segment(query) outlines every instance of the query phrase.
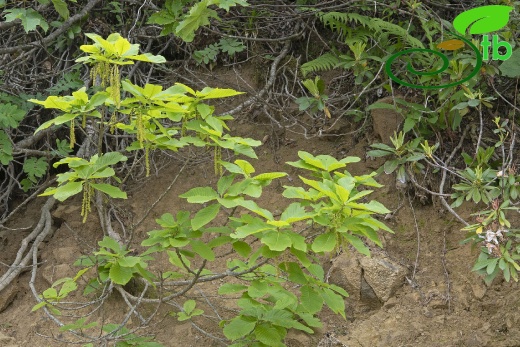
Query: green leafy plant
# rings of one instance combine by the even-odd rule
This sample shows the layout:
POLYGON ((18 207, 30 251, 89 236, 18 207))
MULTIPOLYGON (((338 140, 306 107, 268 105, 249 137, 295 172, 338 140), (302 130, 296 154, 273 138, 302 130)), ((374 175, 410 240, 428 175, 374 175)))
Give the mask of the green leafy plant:
POLYGON ((304 184, 309 186, 309 190, 299 187, 286 187, 284 197, 302 199, 302 206, 309 206, 313 209, 312 218, 315 223, 324 227, 326 232, 316 237, 312 245, 312 250, 317 253, 337 250, 343 245, 351 244, 358 252, 370 256, 369 250, 359 237, 365 237, 376 244, 382 246, 377 234, 378 229, 393 232, 378 220, 371 216, 375 214, 385 214, 390 212, 383 205, 375 201, 367 203, 361 201, 373 191, 371 190, 358 191, 359 186, 365 186, 377 188, 382 186, 373 179, 374 174, 361 176, 352 176, 346 170, 342 173, 336 171, 349 163, 360 161, 355 157, 348 157, 339 161, 330 156, 322 155, 315 157, 305 152, 299 151, 300 160, 296 162, 288 162, 289 165, 311 171, 319 180, 313 180, 300 177, 304 184))
POLYGON ((25 116, 27 112, 19 107, 18 105, 9 103, 0 103, 0 127, 5 129, 10 128, 17 128, 19 124, 25 116))
MULTIPOLYGON (((78 117, 86 118, 98 137, 98 153, 87 158, 67 157, 55 163, 54 168, 66 163, 70 171, 57 175, 58 186, 47 189, 42 195, 54 197, 62 201, 83 191, 82 212, 85 222, 93 192, 106 194, 110 198, 126 198, 126 194, 114 182, 120 182, 116 175, 117 166, 128 159, 122 152, 143 149, 147 158, 149 150, 158 149, 176 150, 189 144, 214 150, 215 171, 219 176, 215 186, 194 187, 180 196, 190 203, 203 205, 194 213, 178 210, 175 215, 167 212, 155 221, 160 225, 156 230, 151 230, 141 244, 143 250, 138 254, 115 238, 105 236, 93 253, 79 258, 75 265, 82 267, 73 282, 87 273, 92 274, 83 291, 84 295, 106 295, 115 288, 130 301, 137 299, 125 290, 135 285, 155 288, 145 302, 158 303, 182 296, 199 283, 233 276, 237 283, 226 283, 220 287, 219 293, 241 295, 237 302, 240 311, 234 316, 222 318, 220 323, 224 336, 235 346, 282 346, 289 328, 311 333, 322 324, 317 315, 325 306, 345 318, 345 290, 327 282, 317 255, 352 248, 365 255, 370 255, 366 241, 382 246, 377 232, 391 230, 373 216, 389 212, 381 203, 367 200, 372 190, 362 189, 381 187, 373 178, 375 174, 354 177, 346 169, 348 164, 360 160, 353 157, 338 160, 330 156, 299 152, 299 161, 287 163, 311 174, 312 178, 300 177, 307 188, 287 186, 282 196, 292 200, 279 215, 255 202, 273 181, 286 176, 286 172, 270 172, 257 174, 253 165, 245 160, 223 161, 222 149, 250 158, 256 158, 255 148, 261 141, 229 135, 227 122, 233 117, 214 115, 214 107, 207 104, 211 100, 240 95, 236 90, 206 87, 198 92, 180 82, 168 88, 153 84, 138 85, 129 80, 120 80, 118 66, 131 64, 136 60, 159 62, 163 58, 139 53, 138 48, 114 33, 106 39, 91 34, 95 44, 81 47, 90 55, 79 60, 98 66, 93 77, 108 76, 101 88, 90 97, 83 88, 69 96, 50 96, 44 101, 31 101, 65 113, 41 124, 37 131, 56 125, 71 123, 78 117), (113 132, 126 134, 131 140, 119 151, 102 153, 108 131, 111 127, 113 132), (155 255, 168 259, 170 265, 164 272, 151 273, 149 265, 155 255), (220 264, 216 265, 218 250, 229 246, 234 250, 227 262, 227 270, 221 273, 220 264), (127 94, 122 96, 119 89, 127 94)), ((126 321, 119 325, 104 325, 99 339, 114 340, 117 346, 155 346, 148 337, 138 337, 125 327, 126 321)), ((182 321, 189 320, 194 324, 203 314, 196 300, 190 298, 171 315, 182 321)), ((320 100, 326 111, 323 80, 318 79, 303 82, 314 98, 320 100)), ((44 305, 56 307, 76 286, 70 290, 44 292, 44 305)), ((68 330, 87 329, 86 321, 76 321, 68 330)), ((138 308, 141 298, 132 305, 132 312, 138 308)), ((220 0, 220 6, 232 5, 220 0)), ((106 200, 100 200, 102 209, 106 200)))
POLYGON ((236 39, 230 38, 222 38, 219 42, 209 45, 202 50, 198 50, 194 52, 193 57, 198 64, 208 64, 211 62, 216 62, 219 53, 227 53, 228 57, 233 57, 237 53, 244 51, 246 47, 242 42, 236 39))
POLYGON ((75 278, 70 278, 68 277, 62 278, 54 282, 51 287, 44 291, 40 296, 41 301, 36 305, 32 309, 33 312, 43 307, 46 307, 54 313, 60 316, 61 312, 54 306, 69 295, 72 292, 78 289, 77 282, 78 278, 86 271, 82 269, 75 278), (59 291, 55 288, 61 286, 59 291))
POLYGON ((59 184, 56 188, 49 188, 39 196, 47 196, 52 195, 58 200, 63 201, 83 191, 82 211, 81 211, 84 223, 90 211, 91 198, 94 191, 97 190, 104 193, 113 198, 121 198, 126 199, 127 195, 117 187, 107 183, 100 183, 99 180, 110 178, 120 181, 115 175, 115 171, 110 166, 125 160, 128 158, 117 152, 111 152, 101 156, 95 155, 91 157, 89 161, 75 157, 68 157, 57 162, 52 166, 57 167, 66 163, 71 170, 62 174, 58 174, 57 180, 59 184))
POLYGON ((68 92, 73 90, 77 90, 83 87, 84 83, 80 76, 80 66, 79 64, 74 67, 70 71, 63 74, 62 78, 59 79, 52 87, 48 89, 48 94, 53 95, 60 94, 64 92, 68 92))
MULTIPOLYGON (((224 335, 238 347, 253 343, 259 346, 281 346, 289 328, 311 333, 322 325, 315 315, 326 305, 334 312, 345 317, 343 298, 349 295, 344 289, 325 282, 325 271, 308 252, 320 254, 351 245, 365 255, 371 254, 361 239, 365 238, 381 246, 381 242, 377 235, 378 230, 392 231, 372 215, 390 212, 376 201, 364 202, 372 190, 359 190, 360 186, 380 187, 371 175, 353 176, 346 171, 338 172, 348 164, 360 160, 354 157, 337 160, 330 156, 313 156, 305 152, 299 152, 300 160, 288 164, 312 173, 316 180, 300 177, 309 190, 298 187, 285 187, 284 196, 297 201, 288 205, 278 218, 252 200, 261 196, 263 189, 276 179, 286 176, 285 172, 272 172, 254 175, 255 169, 248 161, 237 159, 234 163, 222 162, 228 173, 218 180, 216 187, 195 187, 180 196, 189 202, 206 205, 193 216, 187 211, 179 211, 175 217, 168 213, 155 220, 162 228, 150 231, 141 245, 148 248, 137 257, 108 237, 99 243, 102 248, 92 256, 82 257, 76 264, 97 268, 98 279, 90 280, 87 293, 91 292, 108 280, 121 285, 127 284, 133 277, 138 276, 153 284, 188 279, 206 281, 216 275, 203 265, 216 260, 214 248, 230 244, 240 257, 228 260, 228 274, 237 274, 241 284, 226 283, 220 287, 219 294, 241 294, 237 303, 241 310, 236 317, 220 321, 224 335), (153 282, 154 277, 144 269, 151 254, 166 252, 174 270, 162 273, 162 282, 153 282), (317 233, 310 244, 294 227, 303 220, 315 225, 317 233), (227 222, 220 226, 209 226, 223 209, 232 209, 227 222), (287 288, 287 282, 297 283, 300 287, 297 294, 287 288), (262 245, 254 250, 246 240, 256 238, 262 245), (197 270, 191 258, 200 258, 203 266, 197 270), (234 217, 234 212, 238 207, 250 212, 234 217), (276 267, 269 263, 269 259, 281 259, 276 267), (293 254, 296 261, 288 260, 284 254, 293 254), (202 242, 202 237, 207 238, 214 235, 209 242, 202 242)), ((182 321, 195 318, 203 313, 193 300, 187 300, 180 311, 172 314, 182 321)))
POLYGON ((80 116, 84 127, 85 125, 87 117, 101 118, 101 114, 98 110, 97 107, 103 104, 108 97, 107 93, 99 92, 90 98, 86 92, 86 88, 84 87, 72 93, 72 96, 49 96, 43 101, 35 99, 30 99, 29 101, 43 106, 48 109, 57 109, 65 113, 44 123, 36 129, 35 133, 45 129, 53 125, 60 125, 64 123, 70 122, 70 148, 73 148, 75 141, 75 119, 80 116))
POLYGON ((518 242, 518 229, 511 228, 511 224, 507 217, 507 211, 518 211, 517 206, 511 206, 511 200, 507 199, 501 203, 497 200, 493 200, 491 204, 491 209, 479 212, 475 214, 477 223, 468 226, 462 229, 468 232, 468 236, 462 243, 471 242, 482 245, 480 254, 472 270, 482 275, 486 283, 490 284, 497 275, 502 271, 505 280, 509 282, 512 277, 514 281, 518 281, 518 273, 520 269, 518 262, 520 259, 520 245, 518 242))
POLYGON ((458 171, 463 181, 461 183, 455 184, 451 187, 457 192, 453 193, 451 197, 456 200, 452 204, 453 207, 459 207, 465 199, 467 201, 471 200, 475 203, 482 201, 487 204, 499 196, 500 190, 493 184, 497 179, 497 171, 489 168, 485 170, 478 166, 474 169, 468 167, 463 171, 458 171))
POLYGON ((179 321, 183 321, 191 319, 194 317, 202 315, 204 311, 200 309, 196 309, 196 304, 195 300, 187 300, 183 305, 183 309, 182 311, 178 313, 178 319, 179 321))
POLYGON ((22 186, 24 186, 27 190, 32 184, 37 183, 38 179, 42 178, 47 172, 48 166, 47 159, 44 157, 38 158, 32 157, 25 160, 23 167, 23 171, 27 174, 27 179, 21 181, 22 186))
POLYGON ((329 119, 331 116, 330 112, 326 104, 327 99, 328 101, 328 96, 324 94, 325 88, 325 84, 323 80, 318 76, 316 76, 314 81, 310 79, 305 80, 302 82, 309 92, 311 93, 312 97, 306 97, 306 96, 298 98, 295 102, 298 104, 301 111, 308 110, 312 112, 323 111, 329 119))
POLYGON ((209 25, 211 18, 219 18, 217 12, 209 6, 216 6, 227 11, 232 7, 237 5, 244 6, 248 6, 247 2, 243 0, 204 0, 197 2, 189 0, 175 1, 177 0, 167 0, 163 9, 155 13, 148 19, 148 23, 162 25, 163 29, 161 35, 175 34, 186 42, 192 42, 195 36, 195 33, 200 27, 209 25), (184 9, 186 4, 190 4, 191 6, 188 12, 184 13, 184 9))
POLYGON ((339 55, 339 60, 334 67, 338 67, 346 69, 352 69, 355 77, 355 83, 360 84, 366 79, 373 79, 374 77, 370 67, 368 65, 369 60, 380 62, 382 61, 378 56, 372 56, 367 54, 366 49, 367 44, 361 41, 352 41, 348 40, 347 44, 354 56, 346 55, 339 55))
POLYGON ((152 259, 150 256, 145 255, 139 256, 131 255, 132 251, 127 249, 112 238, 105 236, 102 240, 98 242, 100 249, 91 256, 84 256, 78 259, 76 265, 86 266, 86 270, 95 266, 99 277, 89 282, 86 293, 87 294, 109 280, 119 285, 126 285, 136 274, 153 284, 152 280, 153 274, 146 270, 148 261, 152 259))
MULTIPOLYGON (((410 141, 405 141, 405 137, 404 132, 400 131, 398 134, 394 132, 394 136, 390 137, 393 147, 380 143, 371 144, 371 147, 376 149, 367 152, 368 155, 374 157, 380 157, 391 156, 391 159, 387 160, 382 168, 386 174, 390 174, 397 170, 397 180, 402 183, 407 182, 408 178, 407 168, 413 171, 424 169, 424 165, 418 161, 425 159, 425 152, 418 148, 422 139, 418 137, 410 141)), ((430 155, 436 149, 431 147, 430 151, 430 155)))
POLYGON ((15 20, 20 19, 23 27, 26 33, 36 30, 37 26, 40 26, 45 32, 49 29, 49 25, 41 15, 40 13, 31 8, 25 9, 13 9, 3 10, 6 23, 7 22, 11 22, 15 20))
POLYGON ((369 61, 381 62, 381 59, 373 54, 369 55, 365 52, 366 43, 370 37, 377 36, 378 42, 384 42, 388 41, 390 36, 396 36, 400 38, 412 47, 424 48, 422 42, 411 35, 402 27, 379 18, 368 17, 354 12, 338 12, 334 11, 326 12, 322 12, 307 8, 307 10, 314 11, 322 23, 342 38, 347 45, 354 54, 353 57, 345 54, 330 52, 325 53, 314 59, 301 65, 301 71, 304 76, 311 72, 328 71, 335 68, 353 69, 358 84, 362 83, 365 77, 371 78, 373 75, 370 71, 369 61))
POLYGON ((0 163, 3 165, 7 165, 13 160, 13 156, 12 155, 13 151, 12 142, 11 142, 9 137, 5 131, 4 130, 0 130, 0 163))
POLYGON ((120 66, 127 65, 132 65, 136 61, 140 61, 154 63, 165 63, 164 57, 154 55, 150 53, 139 54, 139 44, 132 44, 118 33, 114 33, 108 36, 106 40, 96 34, 87 33, 85 35, 95 42, 93 45, 83 45, 79 48, 89 55, 76 59, 76 62, 80 62, 93 65, 91 72, 91 77, 93 81, 100 79, 100 84, 103 88, 110 87, 110 96, 117 107, 120 103, 120 66))

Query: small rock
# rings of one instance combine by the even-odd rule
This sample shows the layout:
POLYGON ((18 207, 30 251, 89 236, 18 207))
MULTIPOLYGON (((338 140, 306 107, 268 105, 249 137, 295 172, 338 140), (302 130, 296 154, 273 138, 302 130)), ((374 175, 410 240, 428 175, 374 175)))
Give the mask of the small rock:
MULTIPOLYGON (((390 138, 398 129, 404 118, 403 116, 394 110, 390 109, 371 109, 371 114, 373 122, 373 129, 375 134, 380 138, 382 143, 389 145, 391 144, 390 138)), ((386 97, 377 101, 377 103, 382 103, 393 104, 393 97, 386 97)))
POLYGON ((351 252, 347 252, 341 254, 333 260, 333 263, 329 272, 329 283, 335 284, 344 289, 349 293, 350 298, 357 301, 360 300, 361 283, 362 275, 362 269, 355 254, 351 252))
POLYGON ((386 302, 395 292, 400 287, 404 284, 404 280, 407 273, 407 269, 389 258, 378 254, 374 253, 371 258, 363 257, 360 260, 360 264, 364 271, 364 278, 374 291, 377 296, 382 302, 386 302))
POLYGON ((485 295, 487 291, 487 288, 480 278, 474 282, 470 284, 474 295, 477 299, 482 299, 485 295))

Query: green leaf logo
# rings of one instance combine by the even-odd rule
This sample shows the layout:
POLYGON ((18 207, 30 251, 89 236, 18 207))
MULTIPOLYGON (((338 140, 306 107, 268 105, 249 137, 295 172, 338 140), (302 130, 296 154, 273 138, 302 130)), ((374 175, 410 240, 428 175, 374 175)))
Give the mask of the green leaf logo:
POLYGON ((509 19, 509 14, 513 9, 513 7, 500 5, 489 5, 475 8, 464 12, 460 14, 454 19, 453 24, 454 27, 460 34, 465 35, 468 28, 470 34, 482 34, 496 31, 506 26, 509 19))

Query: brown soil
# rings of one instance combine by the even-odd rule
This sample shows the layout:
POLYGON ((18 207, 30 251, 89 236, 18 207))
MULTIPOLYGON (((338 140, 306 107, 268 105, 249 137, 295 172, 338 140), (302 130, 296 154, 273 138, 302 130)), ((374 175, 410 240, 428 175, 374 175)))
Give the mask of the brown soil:
MULTIPOLYGON (((489 287, 470 270, 478 253, 468 245, 459 245, 464 236, 460 225, 434 201, 423 200, 410 190, 396 189, 394 176, 381 176, 377 179, 386 186, 373 193, 373 198, 381 202, 391 210, 401 207, 386 223, 395 231, 395 235, 385 235, 385 253, 392 259, 409 269, 407 278, 392 298, 378 307, 367 307, 349 298, 345 300, 348 308, 346 321, 326 310, 320 314, 325 326, 312 336, 291 332, 286 340, 287 346, 390 346, 498 346, 520 346, 520 316, 517 297, 518 284, 497 279, 489 287)), ((240 117, 231 130, 233 134, 260 139, 270 136, 265 145, 257 149, 259 160, 253 161, 259 172, 276 171, 287 171, 289 176, 270 186, 259 201, 260 205, 275 209, 282 209, 286 202, 280 198, 281 185, 298 183, 297 171, 282 163, 297 160, 297 150, 303 150, 315 154, 328 154, 338 158, 350 155, 358 156, 363 159, 372 134, 358 135, 359 141, 348 136, 307 140, 302 135, 289 132, 276 133, 269 123, 262 125, 259 119, 244 115, 240 117)), ((40 292, 49 287, 49 282, 73 273, 69 265, 78 256, 92 251, 102 236, 94 211, 86 224, 82 224, 79 216, 80 200, 73 199, 64 204, 60 204, 53 213, 57 229, 41 249, 40 269, 36 284, 40 292)), ((42 312, 31 313, 35 301, 27 285, 31 275, 28 270, 10 288, 1 293, 0 307, 8 305, 0 314, 0 346, 68 346, 72 345, 59 341, 67 338, 42 312)), ((139 251, 139 245, 146 232, 156 227, 154 219, 167 212, 174 213, 181 208, 194 211, 196 207, 177 197, 192 187, 216 184, 210 156, 187 168, 173 188, 153 210, 136 232, 132 244, 139 251)), ((164 166, 156 175, 131 184, 128 188, 129 199, 119 204, 130 222, 139 220, 147 208, 153 204, 178 173, 180 160, 178 155, 169 160, 158 159, 164 166)), ((187 323, 181 323, 166 314, 169 310, 163 307, 159 317, 147 331, 166 346, 221 346, 187 323)), ((29 232, 23 229, 8 232, 0 240, 0 261, 10 264, 22 238, 29 232)), ((39 198, 6 226, 10 228, 28 228, 37 221, 43 198, 39 198)), ((213 298, 220 283, 203 285, 192 293, 192 297, 203 301, 202 293, 214 300, 223 316, 235 307, 222 298, 213 298)), ((353 174, 369 173, 377 168, 382 162, 364 160, 349 167, 353 174)), ((113 295, 109 309, 99 314, 108 319, 120 309, 123 313, 126 307, 118 295, 113 295)), ((209 333, 218 333, 219 329, 215 321, 201 319, 196 322, 209 333)), ((346 123, 341 126, 357 129, 358 125, 346 123)), ((463 217, 469 219, 470 211, 460 211, 463 217)), ((324 264, 333 259, 325 258, 324 264)))

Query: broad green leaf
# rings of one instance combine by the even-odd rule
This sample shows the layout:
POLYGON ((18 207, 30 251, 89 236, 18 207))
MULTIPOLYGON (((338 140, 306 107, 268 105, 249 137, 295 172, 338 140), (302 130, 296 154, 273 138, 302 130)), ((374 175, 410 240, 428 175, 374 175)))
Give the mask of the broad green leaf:
POLYGON ((284 172, 272 172, 268 173, 264 173, 253 177, 254 180, 271 180, 287 176, 288 174, 284 172))
POLYGON ((321 311, 323 304, 323 299, 318 292, 308 285, 305 285, 300 288, 301 296, 300 295, 301 304, 308 313, 313 314, 318 312, 321 311))
POLYGON ((347 233, 345 233, 341 235, 351 244, 352 244, 357 251, 367 256, 370 256, 370 251, 368 247, 364 244, 362 240, 355 236, 351 235, 347 233))
POLYGON ((403 132, 406 133, 412 129, 413 129, 416 123, 416 122, 413 118, 409 117, 408 116, 405 120, 403 127, 403 132))
POLYGON ((373 200, 366 204, 363 204, 367 207, 366 208, 375 213, 380 214, 387 214, 391 212, 391 211, 387 209, 384 205, 377 201, 373 200))
POLYGON ((0 128, 16 128, 21 121, 23 119, 27 112, 19 107, 19 106, 8 103, 0 103, 0 128))
POLYGON ((282 251, 286 249, 291 246, 292 242, 290 237, 283 232, 275 231, 267 231, 264 236, 261 237, 261 242, 269 247, 273 251, 282 251))
MULTIPOLYGON (((147 23, 150 24, 154 24, 165 25, 175 23, 177 20, 176 16, 174 16, 170 14, 166 11, 162 10, 162 11, 155 13, 152 14, 148 19, 147 23)), ((179 4, 183 4, 180 1, 179 4)))
POLYGON ((324 252, 331 252, 336 246, 337 241, 335 232, 328 232, 318 236, 313 242, 311 247, 313 251, 317 253, 324 252))
POLYGON ((215 259, 215 255, 211 248, 205 243, 199 240, 190 240, 190 244, 191 246, 193 251, 201 257, 209 261, 214 261, 215 259))
POLYGON ((275 325, 287 328, 292 328, 296 322, 293 317, 292 313, 286 310, 278 309, 271 309, 265 314, 264 315, 264 320, 271 322, 275 325))
POLYGON ((120 35, 116 33, 111 34, 107 39, 107 40, 104 39, 99 35, 91 33, 86 33, 85 35, 102 47, 105 52, 106 55, 111 56, 116 54, 115 53, 114 45, 109 41, 113 41, 108 39, 112 38, 114 42, 117 38, 121 36, 120 35))
POLYGON ((289 222, 290 223, 294 223, 294 222, 307 219, 312 218, 311 214, 306 212, 304 207, 299 203, 291 203, 284 211, 280 217, 280 220, 289 222))
POLYGON ((229 175, 225 176, 222 176, 219 180, 217 184, 217 190, 220 195, 223 195, 231 185, 234 179, 234 175, 229 175))
MULTIPOLYGON (((58 296, 64 298, 62 297, 66 297, 70 292, 74 291, 78 288, 77 283, 70 278, 66 278, 68 279, 65 281, 60 289, 59 294, 58 296)), ((53 284, 53 286, 55 285, 57 284, 53 284)))
POLYGON ((140 263, 141 259, 140 257, 132 256, 126 256, 121 258, 117 261, 120 266, 125 267, 133 267, 140 263))
POLYGON ((342 288, 338 286, 333 284, 329 284, 329 288, 333 290, 337 293, 345 297, 349 297, 349 294, 342 288))
POLYGON ((250 158, 257 159, 257 156, 254 150, 250 145, 242 144, 235 144, 233 147, 233 152, 234 150, 235 154, 241 154, 250 158))
POLYGON ((320 320, 316 317, 314 317, 314 315, 307 313, 299 312, 298 314, 299 316, 305 323, 306 324, 311 327, 320 328, 323 326, 320 320))
POLYGON ((201 228, 205 225, 211 222, 217 215, 220 209, 220 204, 212 204, 198 211, 195 216, 191 221, 191 224, 194 230, 197 230, 201 228))
POLYGON ((36 11, 30 8, 28 9, 12 9, 4 11, 5 21, 10 22, 20 18, 23 27, 26 33, 35 30, 38 25, 46 32, 48 28, 48 24, 42 16, 36 11))
POLYGON ((59 328, 60 331, 76 330, 83 329, 88 329, 96 326, 99 324, 96 322, 92 322, 88 324, 85 324, 86 320, 86 316, 77 320, 73 323, 71 324, 67 324, 59 328))
POLYGON ((210 2, 209 0, 203 0, 191 7, 190 11, 184 18, 177 26, 175 30, 176 34, 182 39, 186 42, 192 42, 194 38, 196 30, 201 26, 205 26, 210 24, 209 18, 218 18, 218 15, 216 11, 209 8, 210 2))
POLYGON ((135 60, 146 62, 155 63, 165 63, 166 59, 162 56, 158 55, 154 55, 150 53, 143 53, 145 54, 127 56, 124 58, 135 60))
POLYGON ((115 283, 120 285, 124 285, 128 283, 131 279, 133 275, 133 269, 128 267, 123 267, 118 264, 120 263, 114 263, 110 268, 109 275, 111 280, 115 283))
POLYGON ((306 238, 301 235, 291 231, 288 231, 287 234, 291 239, 292 244, 292 248, 296 249, 297 250, 306 252, 308 248, 307 246, 308 246, 306 242, 305 243, 305 239, 306 238))
POLYGON ((310 261, 306 251, 302 251, 298 249, 292 248, 291 249, 291 253, 296 256, 296 257, 303 266, 307 268, 307 267, 311 265, 311 261, 310 261))
POLYGON ((243 318, 239 316, 230 321, 224 328, 223 331, 224 335, 229 339, 233 341, 246 336, 252 332, 256 325, 256 321, 247 321, 243 318))
POLYGON ((37 183, 37 178, 43 177, 47 171, 48 166, 47 159, 44 157, 38 158, 32 157, 27 159, 26 159, 23 165, 23 171, 28 174, 29 179, 33 182, 37 183))
POLYGON ((30 99, 27 101, 42 105, 46 108, 49 109, 58 109, 64 112, 68 112, 72 109, 72 105, 70 101, 67 101, 64 97, 56 96, 50 96, 45 99, 47 100, 42 101, 35 99, 30 99))
POLYGON ((192 313, 196 306, 196 304, 195 300, 188 300, 184 303, 183 308, 184 312, 188 314, 189 315, 192 313))
POLYGON ((249 6, 249 4, 244 0, 219 0, 217 3, 219 8, 225 9, 228 12, 230 9, 230 7, 238 5, 245 6, 249 6))
POLYGON ((102 240, 98 242, 98 245, 105 248, 112 250, 118 254, 121 248, 121 247, 118 242, 111 238, 107 236, 105 236, 102 240))
POLYGON ((100 191, 108 195, 113 198, 118 198, 127 199, 127 196, 126 192, 121 191, 119 188, 109 184, 95 183, 90 183, 90 187, 91 186, 95 189, 100 191))
POLYGON ((114 49, 117 55, 120 56, 121 56, 128 51, 131 47, 131 45, 129 41, 121 37, 122 38, 117 39, 115 43, 114 44, 114 49))
POLYGON ((267 294, 268 293, 270 288, 266 281, 262 280, 255 280, 250 283, 250 284, 248 288, 248 295, 252 298, 260 298, 267 294))
POLYGON ((228 89, 216 88, 205 87, 205 88, 201 90, 202 91, 196 93, 196 96, 203 99, 207 99, 222 98, 234 96, 242 94, 244 94, 244 92, 240 92, 232 89, 228 89))
POLYGON ((461 35, 466 36, 466 31, 469 27, 469 33, 474 35, 479 34, 483 34, 499 30, 508 24, 510 12, 515 8, 509 6, 497 5, 490 5, 486 6, 480 6, 463 12, 456 17, 453 22, 453 26, 461 35))
MULTIPOLYGON (((298 155, 305 163, 313 166, 320 169, 325 169, 325 166, 323 162, 316 157, 309 153, 304 151, 300 151, 299 150, 298 155)), ((335 158, 330 157, 333 159, 335 158)))
POLYGON ((64 0, 52 0, 53 5, 56 11, 64 20, 67 20, 69 17, 69 11, 67 5, 64 0))
POLYGON ((213 188, 209 187, 196 187, 181 195, 178 197, 186 198, 189 203, 203 203, 214 200, 218 198, 218 194, 214 190, 213 188))
POLYGON ((47 306, 47 302, 43 301, 40 302, 34 306, 33 307, 31 310, 31 312, 33 312, 45 306, 46 304, 47 306))
POLYGON ((306 277, 298 263, 294 262, 284 262, 279 265, 280 268, 286 272, 287 272, 289 280, 292 282, 303 285, 308 283, 307 277, 306 277))
POLYGON ((89 180, 95 179, 112 177, 116 180, 118 179, 115 175, 115 170, 110 167, 106 167, 103 169, 99 170, 100 165, 91 165, 85 168, 79 167, 75 167, 73 163, 68 167, 76 168, 77 173, 80 178, 85 179, 91 179, 89 180))
POLYGON ((242 169, 242 172, 245 176, 249 177, 251 173, 254 173, 255 171, 254 167, 248 162, 244 160, 237 160, 236 159, 235 164, 242 169))
POLYGON ((219 287, 218 294, 220 295, 229 294, 233 294, 238 292, 242 292, 248 288, 246 285, 240 284, 239 284, 226 283, 219 287))
POLYGON ((126 161, 127 157, 123 155, 119 152, 110 152, 102 154, 99 158, 97 155, 96 155, 91 158, 90 162, 92 163, 96 163, 96 166, 101 169, 107 166, 114 165, 122 161, 126 161))
POLYGON ((244 200, 243 198, 239 198, 234 201, 239 205, 269 220, 273 220, 274 219, 272 214, 269 210, 265 209, 262 208, 257 205, 256 202, 249 200, 244 200))
POLYGON ((69 182, 65 184, 60 186, 59 186, 55 189, 53 194, 56 199, 60 201, 63 201, 70 197, 79 193, 82 191, 84 182, 69 182))
POLYGON ((243 241, 242 241, 238 240, 240 241, 235 241, 233 244, 233 248, 237 253, 243 257, 248 257, 251 252, 251 248, 249 244, 243 241))
POLYGON ((479 259, 475 264, 472 269, 472 271, 476 271, 487 267, 491 264, 496 263, 498 260, 498 258, 484 258, 484 260, 480 260, 480 257, 479 259))
POLYGON ((338 313, 345 319, 346 319, 345 314, 345 306, 343 298, 341 295, 335 293, 331 290, 327 288, 320 288, 319 291, 320 296, 321 296, 327 305, 333 312, 338 314, 338 313))
POLYGON ((254 330, 255 336, 257 340, 261 342, 267 346, 275 346, 284 345, 280 343, 282 343, 284 336, 280 334, 279 330, 269 324, 263 323, 256 326, 254 330))

